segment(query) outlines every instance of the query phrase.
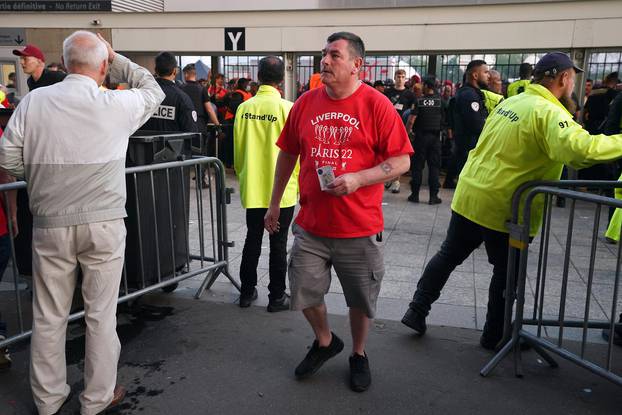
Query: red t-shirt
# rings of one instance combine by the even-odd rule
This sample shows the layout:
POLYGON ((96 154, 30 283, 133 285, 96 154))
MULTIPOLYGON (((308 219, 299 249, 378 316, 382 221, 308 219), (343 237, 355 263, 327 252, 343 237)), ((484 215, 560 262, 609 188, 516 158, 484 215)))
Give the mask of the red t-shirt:
POLYGON ((324 166, 332 166, 336 177, 346 173, 356 172, 374 167, 390 157, 413 153, 404 125, 389 100, 374 88, 362 84, 350 97, 340 100, 330 99, 324 86, 307 92, 295 102, 277 143, 284 152, 300 156, 300 173, 299 177, 301 209, 295 221, 301 227, 314 235, 333 238, 353 238, 373 235, 383 230, 383 218, 382 209, 383 183, 359 188, 356 192, 345 196, 334 196, 320 189, 316 168, 324 166))

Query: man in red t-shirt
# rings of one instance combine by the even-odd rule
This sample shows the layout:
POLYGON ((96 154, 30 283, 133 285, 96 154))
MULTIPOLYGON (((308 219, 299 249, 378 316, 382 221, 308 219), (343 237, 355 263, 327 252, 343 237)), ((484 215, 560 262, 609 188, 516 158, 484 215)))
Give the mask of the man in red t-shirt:
POLYGON ((383 227, 382 202, 384 182, 395 178, 408 170, 413 151, 403 124, 389 100, 378 91, 360 82, 359 73, 364 62, 364 44, 358 36, 347 32, 338 32, 328 37, 321 63, 321 79, 324 86, 305 93, 294 104, 277 144, 281 150, 278 157, 271 203, 265 217, 265 227, 271 234, 279 230, 279 205, 284 189, 299 156, 300 158, 300 210, 293 227, 295 239, 291 254, 289 270, 292 309, 303 311, 317 337, 307 355, 294 371, 298 379, 312 375, 327 360, 343 350, 343 343, 329 328, 324 296, 329 291, 332 265, 340 281, 349 310, 353 347, 350 362, 350 387, 360 393, 369 387, 371 379, 365 347, 370 321, 374 316, 381 281, 384 273, 382 231, 383 227))

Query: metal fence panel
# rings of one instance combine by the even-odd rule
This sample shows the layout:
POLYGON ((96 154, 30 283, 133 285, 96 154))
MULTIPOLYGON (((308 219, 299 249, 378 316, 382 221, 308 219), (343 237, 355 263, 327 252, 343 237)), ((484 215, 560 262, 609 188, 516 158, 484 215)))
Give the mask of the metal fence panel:
POLYGON ((528 343, 552 368, 558 365, 549 353, 559 356, 615 383, 622 386, 622 373, 616 372, 612 365, 614 350, 614 330, 619 329, 618 312, 622 244, 619 242, 614 254, 615 260, 610 260, 611 250, 601 250, 599 241, 603 219, 602 210, 608 208, 622 208, 622 200, 601 196, 604 191, 622 187, 622 182, 594 181, 561 181, 557 182, 532 182, 518 187, 513 198, 513 216, 509 226, 510 233, 509 264, 514 264, 515 259, 519 258, 519 266, 508 265, 506 295, 504 346, 480 372, 483 377, 492 372, 501 360, 510 354, 514 357, 514 368, 516 376, 522 376, 521 353, 521 342, 528 343), (535 286, 530 294, 528 287, 529 245, 534 242, 529 238, 532 204, 536 198, 544 198, 544 215, 538 250, 535 286), (565 199, 569 212, 566 226, 557 225, 555 238, 562 240, 562 261, 551 264, 550 243, 553 230, 552 221, 553 197, 565 199), (593 296, 596 272, 599 268, 607 278, 613 281, 613 290, 609 293, 610 302, 608 315, 599 313, 593 296), (580 255, 587 264, 586 277, 582 278, 585 285, 585 292, 576 293, 570 298, 570 263, 580 255), (604 360, 588 341, 589 330, 609 329, 609 337, 604 360), (568 330, 580 330, 579 342, 571 342, 566 334, 568 330), (577 202, 592 212, 588 217, 577 214, 577 202), (552 281, 551 276, 555 271, 557 279, 552 281))
MULTIPOLYGON (((125 220, 129 238, 134 246, 128 247, 119 292, 119 303, 130 301, 150 292, 160 289, 169 290, 182 281, 195 276, 204 276, 204 280, 194 297, 199 298, 205 289, 209 289, 219 275, 223 274, 239 289, 239 285, 230 274, 228 268, 228 248, 233 245, 228 239, 226 220, 226 206, 230 201, 230 189, 225 188, 225 168, 218 159, 209 157, 198 157, 190 160, 140 166, 125 169, 128 185, 128 216, 125 220), (190 178, 191 173, 196 179, 193 186, 190 178)), ((17 265, 15 248, 13 244, 13 228, 10 215, 7 215, 9 234, 11 241, 11 264, 0 290, 0 311, 3 319, 8 325, 8 337, 0 343, 1 347, 26 339, 31 335, 31 279, 27 276, 20 276, 17 265)), ((0 185, 0 195, 12 190, 27 188, 25 181, 0 185)), ((69 317, 69 322, 84 317, 84 311, 78 306, 69 317)), ((8 199, 5 197, 5 211, 9 212, 8 199)))

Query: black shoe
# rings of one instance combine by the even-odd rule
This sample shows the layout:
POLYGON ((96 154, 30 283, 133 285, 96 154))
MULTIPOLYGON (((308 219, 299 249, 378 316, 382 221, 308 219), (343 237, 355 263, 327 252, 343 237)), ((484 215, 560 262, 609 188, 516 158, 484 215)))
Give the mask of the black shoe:
POLYGON ((258 297, 258 293, 256 287, 251 295, 243 295, 245 294, 240 295, 239 300, 239 307, 244 308, 250 307, 250 306, 258 297))
MULTIPOLYGON (((618 332, 617 328, 614 332, 613 344, 618 346, 622 346, 622 334, 618 332)), ((610 338, 610 330, 608 329, 603 329, 601 334, 603 339, 608 342, 610 338)))
MULTIPOLYGON (((3 347, 1 348, 0 349, 0 371, 4 371, 10 369, 12 365, 12 361, 8 349, 9 348, 3 347)), ((5 340, 5 336, 1 335, 0 336, 0 341, 1 341, 5 340)))
POLYGON ((356 392, 363 392, 367 390, 371 383, 371 376, 368 359, 366 354, 362 356, 354 353, 349 359, 350 371, 350 388, 356 392))
POLYGON ((301 379, 308 377, 315 373, 325 362, 339 353, 343 350, 344 345, 343 341, 331 332, 332 337, 331 342, 328 347, 320 347, 317 340, 314 341, 311 348, 301 363, 296 367, 295 372, 296 378, 301 379))
POLYGON ((430 196, 429 205, 434 205, 443 203, 442 202, 442 200, 437 196, 430 196))
POLYGON ((399 180, 392 182, 390 188, 391 193, 396 194, 400 193, 400 184, 399 180))
POLYGON ((412 194, 408 196, 407 200, 410 202, 415 203, 419 203, 419 196, 414 194, 412 194))
POLYGON ((425 320, 425 316, 411 308, 409 308, 403 317, 401 321, 403 324, 414 330, 421 336, 425 334, 427 327, 425 320))
POLYGON ((484 349, 493 351, 497 349, 498 344, 501 339, 498 337, 492 337, 486 336, 484 333, 480 338, 480 344, 484 349))
POLYGON ((290 309, 290 307, 289 296, 285 293, 284 292, 280 299, 274 300, 270 300, 266 310, 269 312, 275 312, 286 311, 290 309))
MULTIPOLYGON (((480 338, 480 344, 484 349, 494 351, 498 351, 505 346, 506 342, 501 344, 501 337, 493 336, 487 336, 486 334, 482 334, 480 338)), ((519 340, 520 350, 523 351, 527 351, 531 349, 531 345, 522 339, 519 340)))

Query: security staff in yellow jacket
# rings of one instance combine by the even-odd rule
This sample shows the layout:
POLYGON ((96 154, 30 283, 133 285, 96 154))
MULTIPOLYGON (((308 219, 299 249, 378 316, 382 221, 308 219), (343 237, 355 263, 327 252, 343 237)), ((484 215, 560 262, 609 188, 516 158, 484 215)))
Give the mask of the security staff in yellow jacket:
MULTIPOLYGON (((555 52, 545 55, 535 66, 535 79, 522 94, 503 101, 488 118, 476 148, 471 151, 457 186, 452 205, 452 214, 446 238, 439 251, 426 266, 408 310, 401 321, 421 334, 426 331, 425 319, 433 302, 437 299, 451 272, 465 260, 483 242, 493 268, 485 327, 480 342, 485 349, 494 349, 502 338, 504 313, 503 293, 505 289, 509 237, 505 222, 511 218, 511 199, 516 188, 523 183, 534 180, 559 180, 564 164, 578 168, 622 157, 622 135, 591 135, 572 119, 574 103, 571 98, 577 72, 581 72, 566 54, 555 52)), ((543 199, 533 204, 530 234, 535 235, 541 224, 543 199)))
POLYGON ((526 87, 531 83, 532 71, 533 69, 531 64, 525 62, 520 65, 519 70, 519 75, 520 79, 511 83, 507 89, 507 96, 508 98, 519 94, 525 91, 526 87))
MULTIPOLYGON (((261 84, 256 95, 239 105, 236 114, 234 126, 234 167, 239 180, 242 206, 246 209, 247 232, 240 269, 241 293, 239 300, 239 307, 249 307, 257 297, 257 268, 260 255, 264 228, 264 216, 268 208, 272 192, 276 162, 279 150, 275 144, 280 134, 293 103, 282 99, 277 87, 284 79, 284 63, 277 57, 269 56, 260 60, 258 67, 258 78, 261 84)), ((282 199, 279 221, 280 227, 279 231, 270 235, 269 272, 269 304, 267 309, 270 313, 289 309, 289 300, 285 292, 287 233, 292 220, 298 192, 297 168, 288 183, 282 199)))
POLYGON ((482 89, 481 91, 484 95, 484 104, 489 114, 492 114, 495 107, 503 101, 504 97, 501 95, 488 90, 482 89))

